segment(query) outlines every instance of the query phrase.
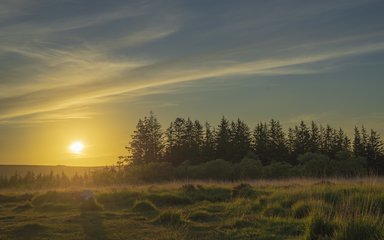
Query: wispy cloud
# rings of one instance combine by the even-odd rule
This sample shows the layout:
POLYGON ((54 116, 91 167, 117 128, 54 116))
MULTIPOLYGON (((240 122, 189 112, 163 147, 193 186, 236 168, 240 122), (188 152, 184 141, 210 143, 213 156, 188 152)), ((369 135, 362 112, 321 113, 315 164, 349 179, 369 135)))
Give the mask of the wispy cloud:
POLYGON ((232 32, 234 25, 220 26, 217 31, 200 32, 177 13, 179 9, 159 9, 158 5, 145 3, 113 5, 107 9, 92 8, 88 15, 84 9, 73 16, 69 13, 56 17, 50 15, 45 19, 38 19, 30 22, 23 19, 30 14, 28 10, 39 11, 37 5, 27 5, 23 8, 7 2, 0 7, 12 11, 17 16, 11 16, 1 9, 0 18, 10 21, 8 25, 0 25, 0 61, 10 61, 1 59, 10 55, 16 59, 13 67, 0 67, 2 80, 0 84, 0 120, 4 121, 25 116, 33 122, 49 120, 91 117, 92 111, 86 111, 82 114, 71 109, 102 103, 115 101, 121 97, 149 94, 148 88, 161 87, 166 92, 169 85, 184 82, 243 75, 268 75, 277 76, 314 74, 332 71, 333 66, 324 64, 315 68, 314 63, 322 63, 384 50, 384 35, 382 31, 375 29, 361 33, 352 32, 343 36, 326 36, 320 40, 308 38, 300 39, 287 31, 287 37, 282 37, 272 31, 284 27, 290 18, 296 24, 297 17, 306 19, 313 13, 319 13, 360 4, 361 0, 352 3, 335 4, 331 7, 320 4, 323 8, 306 3, 295 18, 278 7, 273 13, 282 17, 275 21, 261 12, 259 13, 264 23, 276 24, 274 28, 264 29, 263 25, 251 18, 245 18, 246 26, 260 30, 260 34, 244 32, 251 40, 243 44, 238 42, 226 43, 225 39, 217 39, 222 36, 235 37, 232 32), (197 44, 205 41, 204 37, 215 40, 209 43, 212 50, 205 50, 197 44), (263 33, 271 38, 259 38, 263 33), (186 47, 179 46, 185 40, 186 47), (187 39, 183 34, 190 36, 192 40, 187 39))

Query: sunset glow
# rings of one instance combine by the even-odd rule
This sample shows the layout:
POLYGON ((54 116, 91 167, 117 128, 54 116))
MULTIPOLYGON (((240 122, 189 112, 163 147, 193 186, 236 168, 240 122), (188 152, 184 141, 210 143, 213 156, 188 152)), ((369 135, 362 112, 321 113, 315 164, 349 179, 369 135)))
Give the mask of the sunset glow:
POLYGON ((363 125, 384 135, 383 91, 384 87, 384 1, 376 0, 307 1, 303 0, 281 1, 185 1, 121 1, 55 1, 49 4, 44 1, 0 1, 0 164, 22 164, 103 166, 115 164, 119 156, 127 154, 126 147, 129 143, 138 119, 153 111, 160 120, 164 131, 177 116, 207 121, 216 128, 222 115, 231 120, 239 118, 247 122, 252 129, 257 123, 277 119, 288 129, 301 120, 346 129, 348 136, 352 136, 354 127, 363 125))
POLYGON ((84 144, 81 142, 79 141, 75 141, 77 142, 73 142, 69 147, 70 152, 74 154, 80 154, 82 153, 84 148, 84 144))

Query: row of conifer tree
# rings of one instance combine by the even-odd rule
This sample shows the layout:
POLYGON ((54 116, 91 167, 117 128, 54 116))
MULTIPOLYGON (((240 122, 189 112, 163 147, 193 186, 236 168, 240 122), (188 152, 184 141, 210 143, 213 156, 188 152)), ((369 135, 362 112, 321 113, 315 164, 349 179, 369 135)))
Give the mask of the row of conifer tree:
POLYGON ((303 121, 285 131, 279 121, 272 119, 268 122, 260 122, 252 130, 243 120, 229 121, 223 116, 218 126, 213 127, 207 122, 203 124, 197 120, 177 118, 164 130, 155 115, 151 112, 149 116, 139 119, 131 141, 127 149, 130 155, 120 157, 120 163, 139 165, 157 162, 167 162, 177 166, 186 161, 192 165, 201 164, 214 159, 222 159, 235 163, 240 162, 243 157, 252 155, 266 166, 274 162, 286 162, 294 166, 298 164, 298 156, 309 152, 327 155, 330 159, 334 158, 338 152, 348 152, 357 157, 365 157, 367 164, 367 170, 384 175, 384 153, 383 142, 377 132, 373 130, 368 130, 363 126, 359 128, 355 127, 353 136, 348 136, 342 128, 336 129, 328 125, 324 126, 312 122, 308 124, 303 121))

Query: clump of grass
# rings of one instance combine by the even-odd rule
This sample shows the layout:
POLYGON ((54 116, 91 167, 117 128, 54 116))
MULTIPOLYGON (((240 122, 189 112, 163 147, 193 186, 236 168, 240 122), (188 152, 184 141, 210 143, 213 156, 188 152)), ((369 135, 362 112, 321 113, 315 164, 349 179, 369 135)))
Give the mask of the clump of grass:
POLYGON ((370 218, 362 218, 360 219, 353 219, 342 225, 344 225, 340 230, 336 232, 336 240, 360 240, 362 239, 367 240, 379 240, 384 239, 384 227, 382 222, 369 219, 370 218))
POLYGON ((17 205, 14 209, 13 207, 13 211, 20 212, 29 210, 34 208, 33 204, 29 201, 26 201, 25 203, 17 205))
POLYGON ((103 210, 103 206, 99 203, 97 201, 94 197, 91 197, 91 198, 87 200, 83 200, 81 203, 80 208, 82 211, 98 211, 103 210))
POLYGON ((132 209, 135 211, 140 212, 154 212, 158 211, 157 207, 151 202, 147 200, 143 200, 145 201, 136 201, 134 204, 132 209))
POLYGON ((267 217, 285 217, 289 216, 289 211, 286 209, 280 206, 274 205, 276 206, 271 206, 266 208, 263 213, 264 216, 267 217))
POLYGON ((313 208, 312 204, 309 202, 304 201, 300 201, 296 203, 292 206, 292 213, 294 218, 301 219, 306 217, 309 216, 310 213, 313 208))
POLYGON ((198 210, 193 212, 188 216, 188 220, 189 219, 193 221, 200 222, 206 222, 211 221, 215 219, 215 215, 204 210, 198 210))
POLYGON ((48 227, 39 223, 28 223, 16 227, 13 231, 14 234, 19 236, 23 236, 24 239, 30 239, 31 235, 34 235, 39 234, 48 229, 48 227))
POLYGON ((336 225, 333 223, 327 218, 318 214, 315 214, 310 221, 307 227, 307 229, 305 239, 308 240, 325 240, 329 239, 329 240, 333 239, 334 234, 336 229, 336 225))
POLYGON ((131 208, 136 200, 137 199, 141 199, 143 196, 143 194, 139 192, 123 191, 117 191, 115 192, 106 192, 98 194, 97 197, 98 201, 105 206, 109 208, 115 209, 126 208, 131 208))
POLYGON ((240 197, 245 198, 252 197, 256 195, 254 190, 251 185, 246 183, 242 183, 234 187, 232 191, 232 197, 240 197))
POLYGON ((232 227, 238 229, 250 227, 254 226, 254 223, 248 220, 247 220, 240 218, 239 219, 235 219, 233 222, 232 227))
POLYGON ((187 198, 189 197, 177 195, 175 192, 174 194, 168 193, 162 193, 158 194, 151 194, 146 197, 152 202, 158 206, 162 206, 179 205, 187 205, 192 203, 191 199, 187 198))
POLYGON ((60 211, 66 211, 71 209, 72 208, 71 205, 62 203, 43 203, 38 209, 42 211, 55 211, 53 212, 60 211))
POLYGON ((41 205, 45 203, 70 203, 75 204, 79 202, 75 197, 81 193, 76 192, 64 191, 48 191, 48 192, 41 194, 37 195, 32 199, 32 203, 36 205, 41 205))
POLYGON ((182 193, 192 201, 192 202, 203 201, 217 202, 230 201, 232 198, 232 193, 231 189, 219 187, 202 187, 201 185, 197 185, 196 190, 190 191, 185 191, 182 193))
POLYGON ((180 213, 181 212, 171 211, 165 211, 167 212, 162 212, 154 221, 154 223, 165 225, 176 226, 184 224, 185 222, 182 217, 180 213))
POLYGON ((13 195, 6 195, 0 194, 0 203, 13 203, 18 202, 31 201, 34 196, 34 194, 30 194, 26 193, 27 194, 13 195))

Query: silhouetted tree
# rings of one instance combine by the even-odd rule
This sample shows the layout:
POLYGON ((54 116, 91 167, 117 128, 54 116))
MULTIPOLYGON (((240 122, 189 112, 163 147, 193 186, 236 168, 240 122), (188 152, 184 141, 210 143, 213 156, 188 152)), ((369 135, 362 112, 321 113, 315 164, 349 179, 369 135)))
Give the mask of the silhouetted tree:
POLYGON ((204 141, 202 149, 202 158, 204 162, 211 160, 215 158, 216 154, 215 130, 211 128, 210 124, 207 121, 205 124, 205 132, 204 141))
POLYGON ((288 148, 286 143, 285 134, 279 121, 277 121, 273 119, 270 120, 268 134, 267 150, 269 153, 268 155, 269 161, 286 161, 288 157, 288 148))
POLYGON ((262 162, 264 164, 262 165, 267 165, 271 162, 269 158, 268 157, 268 142, 269 140, 268 127, 266 123, 258 123, 255 128, 253 132, 254 151, 262 162))
POLYGON ((231 150, 232 148, 231 158, 232 162, 238 162, 251 150, 250 145, 250 132, 249 128, 246 123, 239 119, 238 119, 236 123, 232 122, 231 127, 231 150))
POLYGON ((161 126, 157 119, 151 111, 149 117, 144 117, 144 120, 139 119, 134 132, 132 136, 132 140, 127 148, 131 153, 131 154, 127 160, 135 164, 140 164, 152 162, 160 161, 162 157, 163 145, 162 133, 161 126))
POLYGON ((227 119, 223 116, 219 125, 218 126, 216 137, 216 158, 228 160, 231 154, 231 131, 229 123, 227 119))

